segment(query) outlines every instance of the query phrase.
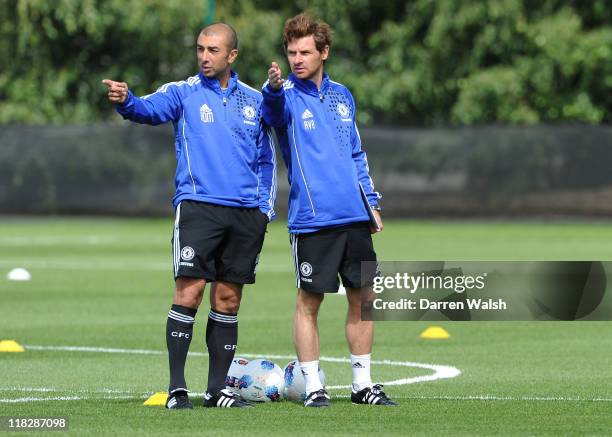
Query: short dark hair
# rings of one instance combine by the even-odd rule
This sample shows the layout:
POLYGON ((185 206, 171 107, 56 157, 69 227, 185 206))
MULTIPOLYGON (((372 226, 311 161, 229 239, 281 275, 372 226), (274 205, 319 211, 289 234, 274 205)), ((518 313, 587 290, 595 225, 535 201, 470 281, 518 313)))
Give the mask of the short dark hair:
POLYGON ((314 39, 316 48, 320 53, 327 46, 331 46, 332 40, 332 30, 328 24, 320 20, 315 20, 313 17, 306 13, 301 13, 298 15, 289 19, 285 22, 283 33, 283 45, 286 51, 288 45, 292 40, 312 35, 314 39))
POLYGON ((208 25, 202 29, 198 35, 201 34, 206 34, 209 29, 213 26, 220 25, 227 27, 230 32, 231 37, 230 40, 230 46, 229 44, 230 51, 233 50, 238 49, 238 39, 237 34, 234 28, 230 25, 226 23, 219 22, 208 25))

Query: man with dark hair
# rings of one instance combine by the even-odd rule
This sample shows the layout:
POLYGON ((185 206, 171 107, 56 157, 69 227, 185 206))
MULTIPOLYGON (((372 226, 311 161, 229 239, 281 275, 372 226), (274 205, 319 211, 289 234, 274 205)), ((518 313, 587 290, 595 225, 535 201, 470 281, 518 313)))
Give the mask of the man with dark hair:
POLYGON ((346 323, 346 337, 350 348, 353 379, 351 399, 355 404, 396 405, 383 391, 381 385, 373 384, 370 374, 370 360, 373 336, 373 322, 361 320, 361 299, 371 299, 373 272, 362 272, 361 262, 377 260, 370 233, 382 230, 378 201, 381 196, 375 191, 355 121, 355 101, 345 86, 331 80, 324 71, 324 63, 328 59, 331 42, 331 31, 328 25, 301 13, 284 24, 283 40, 292 73, 284 82, 278 64, 273 61, 264 89, 263 116, 267 123, 276 128, 291 187, 289 198, 289 229, 295 265, 298 292, 294 324, 294 341, 301 369, 305 378, 307 395, 304 405, 310 407, 328 407, 330 398, 319 380, 318 371, 320 350, 317 323, 318 310, 326 292, 338 292, 340 276, 346 289, 348 308, 346 323))
POLYGON ((192 408, 183 374, 197 310, 202 300, 206 283, 211 281, 210 300, 211 307, 206 328, 206 340, 209 356, 208 386, 204 401, 205 407, 242 407, 249 406, 240 396, 225 389, 225 379, 236 349, 238 328, 237 317, 244 284, 254 283, 256 267, 268 222, 274 218, 273 207, 276 189, 274 148, 269 130, 261 118, 261 93, 238 80, 238 75, 230 69, 238 54, 236 33, 229 25, 218 23, 206 27, 199 33, 196 44, 199 73, 183 81, 165 84, 154 93, 140 98, 133 96, 126 83, 105 79, 103 83, 108 87, 108 98, 124 118, 139 123, 155 125, 170 121, 174 124, 177 167, 175 180, 176 192, 173 201, 175 216, 173 240, 175 289, 173 303, 168 315, 166 333, 170 372, 169 394, 166 407, 170 409, 192 408))

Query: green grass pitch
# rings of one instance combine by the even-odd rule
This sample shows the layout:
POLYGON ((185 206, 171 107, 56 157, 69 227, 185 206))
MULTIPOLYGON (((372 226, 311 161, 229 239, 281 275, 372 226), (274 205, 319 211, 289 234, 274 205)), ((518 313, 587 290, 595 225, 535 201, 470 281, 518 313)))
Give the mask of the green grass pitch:
MULTIPOLYGON (((203 409, 197 396, 192 411, 173 411, 141 405, 149 394, 166 389, 165 322, 173 288, 170 239, 173 219, 60 219, 4 217, 0 222, 0 337, 33 346, 69 346, 160 351, 156 354, 118 353, 31 349, 23 353, 0 353, 0 416, 69 416, 71 434, 130 435, 321 435, 352 435, 528 434, 532 435, 609 434, 612 429, 612 324, 604 322, 450 322, 441 324, 452 334, 450 340, 423 340, 418 337, 430 322, 378 322, 373 359, 453 366, 462 372, 454 378, 386 387, 387 393, 401 404, 397 409, 351 405, 347 390, 332 390, 332 408, 314 411, 289 402, 263 404, 249 410, 203 409), (8 282, 5 273, 17 266, 29 268, 33 276, 30 282, 8 282)), ((612 224, 591 222, 387 221, 384 232, 374 238, 380 260, 612 260, 612 224)), ((246 287, 239 318, 240 334, 238 354, 293 355, 291 330, 295 293, 290 248, 284 223, 274 223, 269 229, 255 285, 246 287)), ((320 317, 322 356, 348 357, 343 331, 345 297, 327 295, 320 317)), ((431 369, 379 364, 373 367, 374 380, 386 381, 432 374, 431 369)), ((193 354, 187 362, 187 379, 193 392, 204 392, 207 370, 207 357, 193 354)), ((321 362, 330 385, 350 384, 350 369, 347 363, 321 362)), ((197 319, 191 351, 204 352, 204 324, 207 307, 203 305, 197 319)), ((282 367, 290 360, 274 359, 282 367)))

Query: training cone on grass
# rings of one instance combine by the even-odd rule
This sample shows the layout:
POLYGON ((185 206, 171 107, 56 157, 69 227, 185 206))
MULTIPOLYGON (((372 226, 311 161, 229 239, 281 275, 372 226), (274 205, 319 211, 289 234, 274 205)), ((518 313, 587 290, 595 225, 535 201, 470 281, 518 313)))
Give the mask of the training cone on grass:
POLYGON ((7 280, 12 281, 30 281, 32 277, 31 276, 30 272, 24 268, 13 268, 7 275, 7 280))
POLYGON ((156 392, 156 393, 149 397, 143 404, 143 405, 148 406, 165 406, 168 397, 168 393, 166 392, 156 392))
POLYGON ((444 328, 437 326, 431 326, 426 329, 420 334, 420 338, 427 339, 446 339, 450 338, 450 334, 444 328))
POLYGON ((25 348, 18 343, 14 340, 0 340, 0 352, 25 352, 25 348))

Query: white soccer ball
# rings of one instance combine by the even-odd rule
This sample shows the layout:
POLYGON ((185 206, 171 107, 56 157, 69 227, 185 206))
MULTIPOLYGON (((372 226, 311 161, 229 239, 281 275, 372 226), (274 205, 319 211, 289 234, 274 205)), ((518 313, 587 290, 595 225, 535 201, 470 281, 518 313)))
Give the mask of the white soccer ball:
POLYGON ((281 368, 270 360, 262 359, 258 359, 249 362, 245 368, 245 373, 238 379, 237 384, 240 389, 240 393, 245 400, 258 402, 277 401, 282 400, 284 387, 283 373, 281 368))
POLYGON ((225 379, 225 384, 228 389, 233 392, 239 394, 240 390, 238 386, 238 382, 241 377, 246 373, 245 370, 246 367, 249 362, 246 358, 236 357, 232 361, 232 363, 228 371, 228 373, 225 379))
MULTIPOLYGON (((306 397, 305 381, 300 368, 298 361, 296 360, 290 362, 284 367, 283 372, 285 386, 284 393, 285 398, 295 401, 304 401, 306 397)), ((323 386, 325 387, 325 374, 321 368, 319 368, 319 377, 323 386)))

